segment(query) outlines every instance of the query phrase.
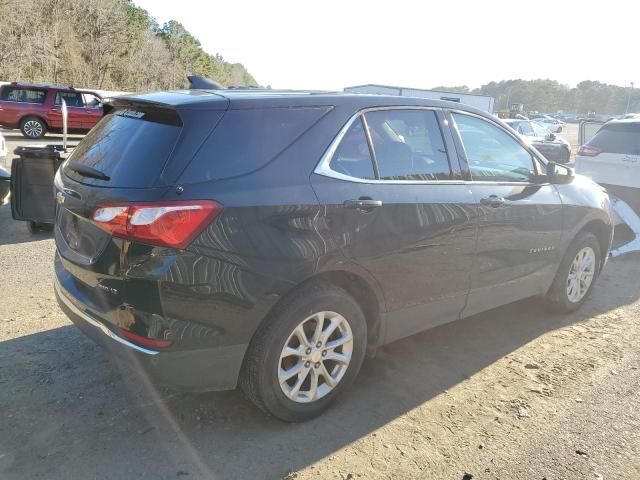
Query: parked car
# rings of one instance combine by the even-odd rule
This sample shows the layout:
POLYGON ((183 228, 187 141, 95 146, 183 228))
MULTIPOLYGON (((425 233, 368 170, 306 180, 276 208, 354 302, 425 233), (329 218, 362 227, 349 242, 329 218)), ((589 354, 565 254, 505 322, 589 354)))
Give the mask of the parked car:
POLYGON ((565 139, 555 136, 555 134, 550 132, 547 128, 536 121, 527 121, 508 119, 505 123, 522 135, 526 142, 538 150, 548 160, 564 164, 569 162, 571 153, 571 146, 565 139))
POLYGON ((6 141, 2 133, 0 133, 0 159, 3 163, 4 164, 9 153, 7 147, 6 141))
POLYGON ((8 202, 10 190, 10 172, 0 166, 0 205, 4 205, 8 202))
POLYGON ((0 126, 12 129, 20 129, 24 136, 30 138, 39 138, 45 135, 48 131, 55 132, 61 131, 63 126, 61 105, 63 98, 67 104, 68 118, 68 132, 87 132, 103 117, 102 99, 96 92, 75 89, 71 86, 21 83, 13 83, 0 86, 0 126))
POLYGON ((621 120, 612 120, 606 123, 592 121, 581 124, 581 143, 585 142, 577 152, 575 166, 577 172, 589 177, 626 202, 639 213, 640 211, 640 118, 629 118, 621 120))
POLYGON ((6 164, 6 158, 8 154, 6 143, 4 136, 0 132, 0 163, 3 165, 0 165, 0 205, 4 205, 8 201, 10 189, 10 173, 5 169, 1 166, 6 164))
POLYGON ((301 421, 319 414, 355 380, 366 353, 373 354, 378 346, 442 324, 530 296, 540 296, 555 309, 572 312, 584 302, 606 260, 613 234, 607 194, 587 178, 574 177, 572 169, 547 161, 501 121, 486 113, 461 104, 426 99, 303 92, 203 90, 135 95, 113 99, 103 120, 83 139, 56 174, 55 291, 62 310, 86 334, 159 383, 195 390, 242 389, 255 404, 282 420, 301 421))
POLYGON ((565 122, 554 118, 547 115, 534 119, 538 122, 544 125, 551 131, 555 133, 561 133, 562 129, 565 124, 565 122))
POLYGON ((575 124, 579 123, 579 116, 577 115, 567 115, 564 120, 567 123, 575 124))

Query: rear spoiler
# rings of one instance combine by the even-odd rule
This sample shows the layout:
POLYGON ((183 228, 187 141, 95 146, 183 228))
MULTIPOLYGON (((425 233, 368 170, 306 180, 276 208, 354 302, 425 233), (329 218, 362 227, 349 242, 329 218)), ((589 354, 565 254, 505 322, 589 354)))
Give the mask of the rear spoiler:
POLYGON ((132 97, 119 96, 106 99, 103 104, 103 111, 104 115, 111 113, 114 109, 118 109, 118 115, 120 116, 140 119, 141 118, 154 122, 177 126, 182 126, 182 120, 174 105, 132 97))
POLYGON ((225 88, 221 84, 210 79, 196 75, 188 75, 187 78, 189 82, 189 89, 191 90, 195 89, 214 90, 220 90, 225 88))

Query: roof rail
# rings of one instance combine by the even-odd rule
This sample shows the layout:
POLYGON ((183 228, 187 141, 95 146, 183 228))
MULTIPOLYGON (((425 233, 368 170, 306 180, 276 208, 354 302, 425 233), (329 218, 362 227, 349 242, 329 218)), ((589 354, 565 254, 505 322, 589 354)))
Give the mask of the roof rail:
POLYGON ((187 78, 189 82, 189 90, 196 89, 220 90, 225 88, 221 84, 212 80, 201 76, 195 75, 188 75, 187 78))
POLYGON ((59 88, 74 89, 74 87, 70 85, 62 84, 55 84, 37 83, 23 82, 19 82, 15 81, 10 84, 19 86, 38 87, 59 88))

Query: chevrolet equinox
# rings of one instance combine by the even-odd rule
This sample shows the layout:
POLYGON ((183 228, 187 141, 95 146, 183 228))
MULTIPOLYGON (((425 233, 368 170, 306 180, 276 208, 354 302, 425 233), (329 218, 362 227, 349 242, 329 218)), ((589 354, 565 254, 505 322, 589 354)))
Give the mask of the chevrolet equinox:
POLYGON ((61 308, 82 331, 158 383, 191 390, 225 390, 239 386, 259 408, 285 421, 301 421, 319 414, 355 380, 366 353, 373 354, 377 347, 427 329, 527 297, 538 296, 554 309, 569 312, 583 304, 608 256, 613 233, 607 195, 600 187, 564 166, 547 161, 505 124, 487 113, 455 103, 400 97, 260 90, 189 90, 118 97, 105 104, 105 116, 78 145, 56 175, 55 290, 61 308))

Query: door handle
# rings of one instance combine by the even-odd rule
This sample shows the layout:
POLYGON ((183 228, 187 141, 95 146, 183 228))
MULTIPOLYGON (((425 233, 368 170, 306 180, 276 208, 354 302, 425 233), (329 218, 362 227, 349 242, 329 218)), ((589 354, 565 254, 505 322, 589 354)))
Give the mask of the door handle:
POLYGON ((345 200, 342 205, 346 208, 355 208, 364 211, 370 211, 378 207, 382 206, 382 200, 374 200, 370 198, 362 197, 364 198, 345 200))
POLYGON ((505 199, 496 195, 491 195, 488 197, 482 198, 479 202, 483 205, 492 206, 490 207, 496 208, 501 206, 505 204, 505 199))

